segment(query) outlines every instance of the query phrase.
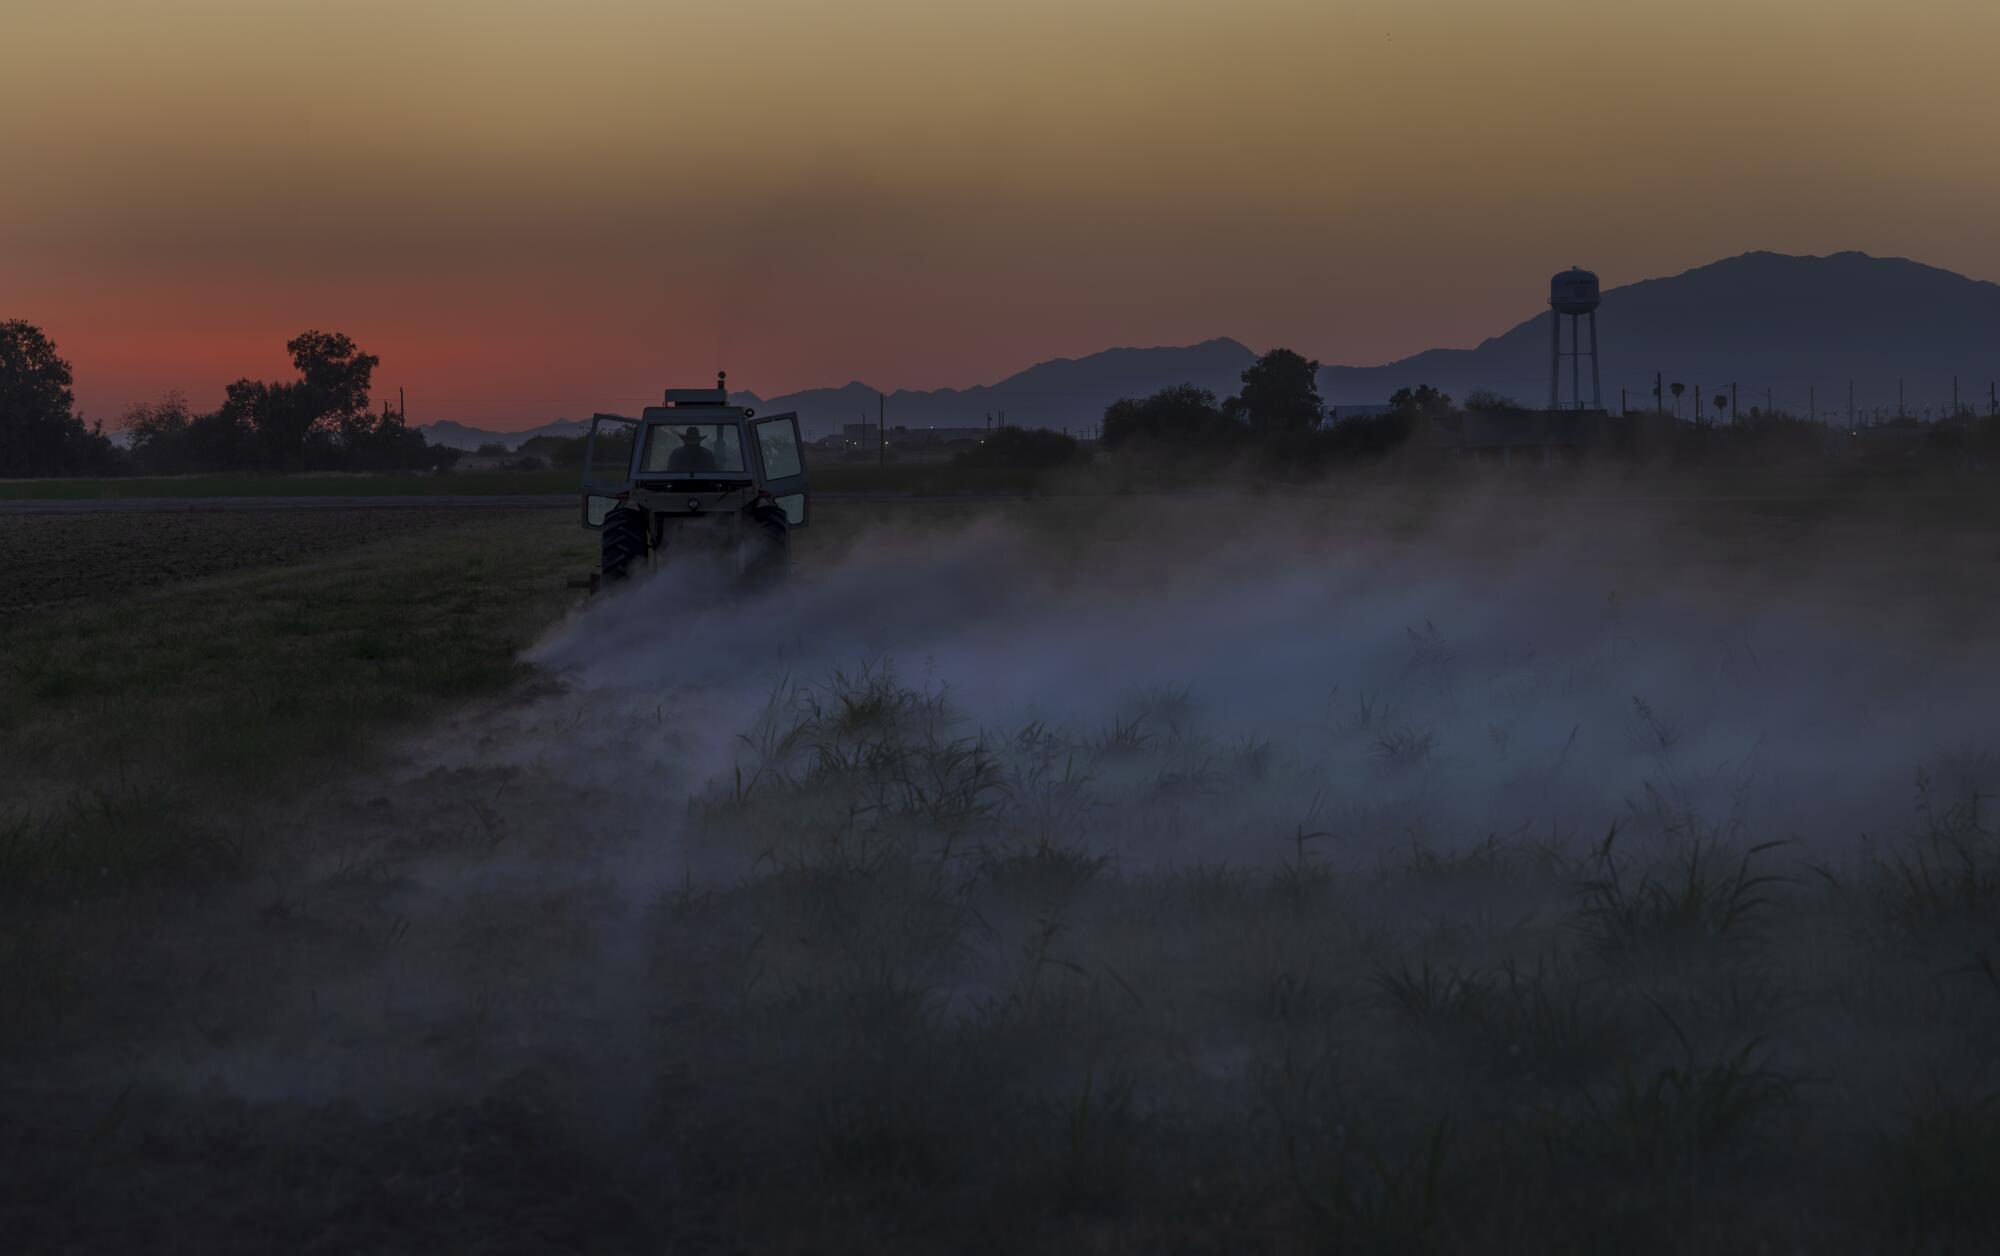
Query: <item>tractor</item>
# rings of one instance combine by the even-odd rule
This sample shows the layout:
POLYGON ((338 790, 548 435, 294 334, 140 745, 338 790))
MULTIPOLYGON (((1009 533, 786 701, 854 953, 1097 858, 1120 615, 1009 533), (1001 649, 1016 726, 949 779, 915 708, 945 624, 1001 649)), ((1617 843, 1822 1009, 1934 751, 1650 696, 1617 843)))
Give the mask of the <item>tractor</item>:
POLYGON ((797 415, 789 413, 759 418, 752 409, 729 404, 725 376, 719 374, 716 389, 666 389, 662 406, 644 408, 639 418, 594 414, 585 449, 582 494, 582 526, 600 532, 600 568, 587 582, 590 589, 625 582, 663 554, 700 553, 721 561, 743 584, 764 586, 789 571, 789 534, 808 523, 807 475, 797 415))

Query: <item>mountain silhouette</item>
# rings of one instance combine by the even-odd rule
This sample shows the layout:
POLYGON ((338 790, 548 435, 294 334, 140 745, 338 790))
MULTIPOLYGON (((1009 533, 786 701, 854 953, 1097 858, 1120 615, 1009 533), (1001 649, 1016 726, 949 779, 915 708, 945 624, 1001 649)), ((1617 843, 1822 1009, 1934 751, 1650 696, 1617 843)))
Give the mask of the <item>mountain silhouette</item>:
MULTIPOLYGON (((1171 384, 1193 382, 1224 397, 1238 390, 1241 374, 1257 357, 1249 348, 1231 339, 1215 339, 1186 347, 1116 348, 1075 359, 1056 359, 1040 363, 990 385, 922 391, 900 389, 887 393, 885 413, 889 427, 983 426, 986 414, 1003 414, 1010 425, 1094 430, 1108 405, 1123 397, 1144 395, 1171 384)), ((796 412, 810 437, 837 432, 843 424, 875 421, 878 409, 877 387, 856 380, 840 387, 818 388, 766 397, 750 391, 731 392, 730 401, 766 413, 796 412)), ((497 431, 447 420, 419 426, 432 443, 468 450, 496 441, 511 448, 536 435, 574 436, 588 429, 587 421, 561 420, 523 431, 497 431)))
MULTIPOLYGON (((1668 276, 1605 290, 1598 316, 1603 392, 1607 407, 1617 409, 1621 387, 1634 408, 1649 405, 1656 373, 1687 385, 1686 413, 1692 414, 1695 387, 1711 397, 1737 383, 1741 410, 1765 404, 1767 389, 1778 408, 1803 413, 1815 402, 1821 415, 1845 411, 1848 383, 1854 384, 1857 410, 1895 410, 1899 379, 1910 412, 1949 405, 1955 375, 1964 400, 1984 412, 1989 383, 2000 375, 2000 286, 1913 261, 1845 252, 1822 257, 1753 252, 1668 276)), ((1382 366, 1323 369, 1320 390, 1332 404, 1379 401, 1400 388, 1427 382, 1460 399, 1475 388, 1496 391, 1535 407, 1548 402, 1551 317, 1545 306, 1516 327, 1471 349, 1434 349, 1382 366)))
MULTIPOLYGON (((1771 403, 1798 414, 1815 405, 1822 416, 1844 412, 1850 381, 1859 413, 1895 413, 1899 386, 1908 413, 1943 412, 1958 376, 1961 400, 1984 412, 1990 383, 2000 378, 2000 286, 1913 261, 1846 252, 1821 257, 1752 252, 1669 276, 1606 289, 1598 316, 1603 397, 1608 408, 1649 406, 1655 375, 1688 386, 1682 408, 1692 416, 1696 388, 1709 398, 1738 384, 1740 409, 1771 403)), ((1184 347, 1122 348, 1041 363, 989 385, 927 391, 897 390, 886 395, 889 426, 982 426, 986 415, 1003 413, 1014 426, 1094 430, 1110 402, 1189 382, 1230 396, 1257 355, 1236 340, 1219 338, 1184 347)), ((1548 402, 1551 318, 1541 293, 1524 294, 1523 308, 1536 311, 1515 327, 1470 349, 1437 348, 1379 366, 1327 365, 1320 374, 1321 394, 1343 414, 1379 408, 1397 389, 1429 383, 1462 401, 1473 390, 1490 390, 1535 407, 1548 402)), ((767 412, 797 411, 809 435, 876 418, 877 388, 860 381, 768 397, 733 392, 732 401, 767 412)), ((424 428, 433 441, 465 448, 496 440, 512 445, 537 434, 574 435, 586 425, 560 421, 524 432, 497 432, 446 422, 424 428)))
POLYGON ((490 443, 500 443, 511 449, 534 437, 546 435, 564 437, 580 435, 588 430, 588 421, 559 419, 532 429, 505 432, 470 426, 449 420, 417 425, 431 444, 469 451, 490 443))
MULTIPOLYGON (((1121 398, 1147 394, 1170 384, 1191 382, 1225 396, 1238 390, 1241 375, 1257 355, 1238 341, 1220 338, 1185 347, 1114 348, 1080 358, 1047 360, 992 384, 924 391, 897 390, 887 394, 884 415, 889 427, 983 426, 986 414, 1004 414, 1009 425, 1094 430, 1107 406, 1121 398)), ((839 388, 815 389, 763 398, 751 392, 732 393, 731 400, 770 413, 796 410, 808 431, 816 434, 837 430, 842 424, 876 421, 878 397, 875 387, 856 381, 839 388)))

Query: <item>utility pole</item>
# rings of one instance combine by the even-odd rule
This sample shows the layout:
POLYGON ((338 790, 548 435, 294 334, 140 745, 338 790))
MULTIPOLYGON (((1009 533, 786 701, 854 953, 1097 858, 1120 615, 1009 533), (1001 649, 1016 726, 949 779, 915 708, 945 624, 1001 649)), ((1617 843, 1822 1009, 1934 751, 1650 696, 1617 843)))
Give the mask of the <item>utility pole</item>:
POLYGON ((886 455, 885 396, 878 390, 878 468, 886 468, 886 455))
POLYGON ((1733 423, 1738 415, 1739 411, 1738 400, 1738 385, 1734 382, 1730 385, 1731 395, 1730 407, 1731 415, 1731 422, 1733 423))
POLYGON ((1697 423, 1701 422, 1703 417, 1704 387, 1698 382, 1695 387, 1696 407, 1696 414, 1695 419, 1697 423))
POLYGON ((1816 386, 1809 384, 1809 415, 1812 421, 1816 422, 1816 386))
POLYGON ((1855 417, 1853 383, 1851 379, 1847 386, 1847 420, 1851 433, 1855 428, 1855 417))
POLYGON ((1620 411, 1622 417, 1627 411, 1627 389, 1621 386, 1620 393, 1620 400, 1621 404, 1620 411))
POLYGON ((399 385, 398 394, 398 417, 407 422, 407 417, 406 402, 403 387, 399 385))
POLYGON ((1956 418, 1960 410, 1959 383, 1959 377, 1954 374, 1953 381, 1953 417, 1956 418))
POLYGON ((1905 412, 1904 399, 1904 381, 1899 377, 1898 384, 1898 406, 1897 417, 1900 422, 1904 417, 1905 412))

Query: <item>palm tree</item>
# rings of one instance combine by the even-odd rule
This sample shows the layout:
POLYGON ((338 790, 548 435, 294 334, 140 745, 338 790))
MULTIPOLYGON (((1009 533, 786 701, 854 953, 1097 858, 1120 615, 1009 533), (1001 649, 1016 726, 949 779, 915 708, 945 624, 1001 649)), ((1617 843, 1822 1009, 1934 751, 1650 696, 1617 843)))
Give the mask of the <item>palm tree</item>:
POLYGON ((1674 382, 1669 385, 1670 390, 1674 397, 1676 402, 1675 415, 1677 419, 1681 416, 1681 398, 1685 391, 1685 385, 1680 382, 1674 382))

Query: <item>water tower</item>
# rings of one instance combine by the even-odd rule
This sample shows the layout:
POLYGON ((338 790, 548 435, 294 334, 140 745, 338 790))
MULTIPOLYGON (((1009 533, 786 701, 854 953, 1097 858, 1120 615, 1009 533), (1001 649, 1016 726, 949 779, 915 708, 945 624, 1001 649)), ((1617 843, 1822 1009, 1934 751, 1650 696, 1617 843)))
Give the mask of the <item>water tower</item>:
POLYGON ((1565 355, 1571 360, 1572 372, 1571 409, 1584 410, 1581 386, 1581 359, 1587 355, 1591 363, 1591 410, 1602 410, 1596 322, 1596 312, 1600 302, 1599 279, 1594 273, 1580 268, 1573 268, 1552 277, 1550 303, 1554 316, 1549 410, 1563 410, 1560 389, 1560 366, 1565 355), (1570 326, 1570 348, 1566 354, 1563 345, 1563 325, 1566 318, 1570 326), (1582 325, 1587 318, 1589 325, 1589 348, 1584 350, 1581 343, 1582 325))

